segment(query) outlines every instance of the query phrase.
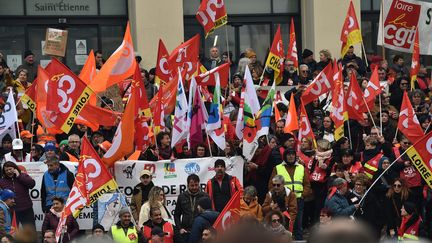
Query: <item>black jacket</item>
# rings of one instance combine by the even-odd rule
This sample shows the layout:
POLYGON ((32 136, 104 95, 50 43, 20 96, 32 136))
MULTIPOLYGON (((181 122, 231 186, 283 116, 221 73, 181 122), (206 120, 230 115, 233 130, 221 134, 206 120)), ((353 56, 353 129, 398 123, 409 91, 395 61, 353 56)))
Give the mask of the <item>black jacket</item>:
POLYGON ((174 213, 174 218, 176 226, 180 229, 184 229, 190 232, 194 219, 198 216, 197 204, 196 204, 199 199, 205 197, 209 197, 206 192, 200 191, 195 194, 191 194, 188 190, 179 195, 177 201, 174 213))

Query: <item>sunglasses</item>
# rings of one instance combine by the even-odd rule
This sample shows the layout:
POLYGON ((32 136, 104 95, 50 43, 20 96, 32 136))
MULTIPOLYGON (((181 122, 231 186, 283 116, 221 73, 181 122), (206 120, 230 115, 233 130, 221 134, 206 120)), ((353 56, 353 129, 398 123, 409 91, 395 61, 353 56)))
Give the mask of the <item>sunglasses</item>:
POLYGON ((282 185, 280 184, 273 184, 274 187, 280 187, 282 185))
POLYGON ((280 224, 280 219, 272 219, 273 224, 274 223, 279 222, 280 224))
POLYGON ((407 86, 409 84, 407 83, 402 83, 399 85, 403 86, 407 86))
POLYGON ((400 188, 403 186, 400 184, 394 184, 393 187, 400 188))

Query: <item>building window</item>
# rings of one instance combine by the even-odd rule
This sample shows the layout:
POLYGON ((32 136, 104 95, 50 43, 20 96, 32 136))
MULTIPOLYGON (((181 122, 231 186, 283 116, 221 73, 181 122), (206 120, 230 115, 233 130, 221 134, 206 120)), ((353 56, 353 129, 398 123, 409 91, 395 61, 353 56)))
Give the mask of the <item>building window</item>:
POLYGON ((24 15, 24 5, 23 0, 18 0, 14 1, 13 0, 13 4, 11 4, 12 1, 10 0, 0 0, 0 16, 6 15, 8 16, 15 15, 17 16, 24 15))

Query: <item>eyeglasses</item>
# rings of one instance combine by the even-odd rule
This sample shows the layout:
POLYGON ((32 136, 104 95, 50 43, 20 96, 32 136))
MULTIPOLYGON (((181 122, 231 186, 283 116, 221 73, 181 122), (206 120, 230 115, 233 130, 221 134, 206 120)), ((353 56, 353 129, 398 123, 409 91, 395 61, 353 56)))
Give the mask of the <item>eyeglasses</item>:
POLYGON ((280 219, 272 219, 273 224, 274 223, 279 222, 280 224, 280 219))
POLYGON ((394 184, 393 187, 400 188, 403 186, 400 184, 394 184))
POLYGON ((402 83, 399 85, 403 86, 407 86, 409 84, 407 83, 402 83))
POLYGON ((283 184, 273 184, 274 187, 279 187, 283 184))
POLYGON ((307 70, 302 70, 299 72, 306 73, 309 71, 307 70))

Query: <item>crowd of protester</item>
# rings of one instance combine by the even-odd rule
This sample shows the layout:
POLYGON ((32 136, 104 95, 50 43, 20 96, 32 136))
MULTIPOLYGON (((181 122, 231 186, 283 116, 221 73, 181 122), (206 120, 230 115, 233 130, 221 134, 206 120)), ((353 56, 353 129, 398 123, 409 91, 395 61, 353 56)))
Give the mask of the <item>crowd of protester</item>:
MULTIPOLYGON (((227 174, 224 160, 215 160, 215 176, 207 182, 206 190, 201 192, 199 176, 191 175, 186 179, 187 191, 179 195, 173 215, 167 210, 164 191, 152 182, 152 173, 146 169, 139 174, 140 183, 134 187, 130 208, 120 209, 118 222, 108 229, 96 224, 85 240, 124 242, 212 242, 224 236, 215 230, 212 225, 233 194, 238 190, 242 193, 240 209, 241 222, 260 230, 262 234, 285 240, 302 240, 312 231, 327 227, 334 218, 354 218, 372 229, 370 237, 375 240, 420 237, 432 239, 432 192, 406 155, 400 156, 413 143, 396 130, 404 90, 408 91, 413 107, 424 132, 429 132, 432 115, 430 93, 432 86, 425 68, 421 68, 414 87, 410 87, 409 69, 402 56, 396 55, 390 64, 385 60, 365 61, 354 54, 354 48, 350 48, 347 54, 339 61, 343 65, 345 86, 349 84, 349 76, 354 72, 361 88, 365 89, 373 68, 378 66, 380 80, 385 86, 381 98, 382 113, 377 104, 370 114, 364 113, 364 122, 349 120, 345 126, 345 137, 335 141, 334 125, 324 101, 317 100, 305 106, 317 142, 308 136, 297 142, 297 133, 284 133, 287 105, 282 103, 277 103, 282 119, 271 123, 269 135, 259 138, 259 146, 251 160, 244 163, 243 181, 232 175, 227 174), (374 176, 366 175, 364 164, 382 152, 374 176), (395 159, 399 159, 390 169, 386 170, 395 159), (378 177, 378 183, 369 188, 378 177)), ((0 185, 0 242, 14 242, 14 238, 10 236, 12 212, 16 213, 16 219, 25 229, 35 227, 33 205, 28 192, 35 187, 35 181, 17 166, 20 162, 42 161, 47 164, 48 170, 44 173, 41 191, 42 210, 46 214, 42 226, 43 242, 55 242, 55 232, 60 216, 74 180, 74 175, 60 161, 78 161, 82 136, 87 136, 101 157, 111 145, 117 127, 102 126, 95 132, 84 125, 76 123, 69 134, 48 134, 33 116, 31 110, 18 101, 37 75, 36 56, 30 51, 26 51, 24 57, 25 63, 12 72, 4 60, 0 60, 0 86, 4 103, 10 90, 14 92, 19 117, 20 139, 7 134, 1 140, 0 157, 2 161, 0 185)), ((249 48, 243 52, 238 61, 231 60, 233 54, 226 52, 221 54, 219 48, 212 47, 207 58, 201 57, 202 63, 208 70, 230 61, 231 81, 227 87, 222 87, 224 118, 231 122, 224 122, 226 134, 226 150, 221 150, 213 143, 201 144, 189 149, 186 143, 171 149, 170 114, 166 114, 166 129, 156 135, 156 143, 139 152, 138 160, 169 160, 214 156, 242 156, 241 141, 234 134, 245 67, 249 66, 255 85, 261 85, 261 77, 272 77, 272 71, 262 65, 265 57, 257 57, 255 51, 249 48)), ((277 86, 293 86, 285 95, 287 100, 293 95, 299 108, 301 94, 321 70, 333 61, 329 50, 321 50, 317 62, 312 51, 304 48, 297 71, 292 60, 285 60, 283 78, 277 86)), ((122 95, 127 92, 117 85, 103 94, 101 107, 122 112, 122 95)), ((76 219, 68 216, 62 242, 69 242, 83 237, 76 219)), ((141 69, 148 100, 156 95, 159 84, 155 83, 155 68, 148 70, 141 69)), ((98 69, 103 66, 102 51, 95 54, 98 69)))

